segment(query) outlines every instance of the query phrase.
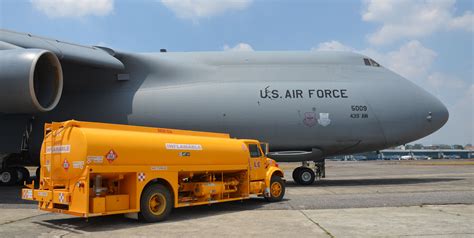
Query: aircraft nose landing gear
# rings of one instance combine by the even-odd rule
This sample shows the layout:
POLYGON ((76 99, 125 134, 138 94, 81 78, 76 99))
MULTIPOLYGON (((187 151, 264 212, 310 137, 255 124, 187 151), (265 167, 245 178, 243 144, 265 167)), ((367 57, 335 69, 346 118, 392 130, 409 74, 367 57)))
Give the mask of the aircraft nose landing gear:
POLYGON ((295 183, 302 185, 309 185, 313 184, 316 178, 320 179, 325 177, 325 161, 323 160, 321 161, 314 161, 314 165, 310 167, 310 162, 306 161, 302 162, 302 166, 298 167, 293 171, 292 176, 295 183))

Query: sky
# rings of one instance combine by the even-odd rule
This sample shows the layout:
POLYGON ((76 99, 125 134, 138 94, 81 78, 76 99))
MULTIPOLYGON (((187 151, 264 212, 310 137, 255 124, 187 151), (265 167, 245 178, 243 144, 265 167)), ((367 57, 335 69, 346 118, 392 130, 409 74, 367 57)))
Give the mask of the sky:
POLYGON ((155 52, 162 48, 173 51, 251 51, 298 50, 302 51, 335 50, 352 51, 368 55, 383 65, 421 86, 439 98, 448 108, 450 115, 448 123, 437 132, 416 142, 427 144, 474 144, 474 74, 473 70, 474 48, 474 1, 468 0, 325 0, 95 0, 0 0, 0 28, 29 33, 81 44, 106 46, 122 51, 145 52, 155 52))

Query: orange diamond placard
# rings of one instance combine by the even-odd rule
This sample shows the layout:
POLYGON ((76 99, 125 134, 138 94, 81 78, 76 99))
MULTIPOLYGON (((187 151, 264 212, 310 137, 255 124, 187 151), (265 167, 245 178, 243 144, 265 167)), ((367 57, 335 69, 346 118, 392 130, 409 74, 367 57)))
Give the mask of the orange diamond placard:
POLYGON ((114 161, 114 160, 118 158, 118 154, 112 149, 105 155, 106 158, 109 162, 110 163, 114 161))

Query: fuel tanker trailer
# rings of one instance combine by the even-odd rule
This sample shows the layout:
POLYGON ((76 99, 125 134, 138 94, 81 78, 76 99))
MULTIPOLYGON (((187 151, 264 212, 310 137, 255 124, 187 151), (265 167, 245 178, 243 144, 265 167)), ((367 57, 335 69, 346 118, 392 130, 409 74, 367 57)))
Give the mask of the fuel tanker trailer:
POLYGON ((227 134, 97 123, 70 120, 65 122, 46 124, 41 152, 41 171, 38 190, 31 183, 22 192, 22 199, 38 201, 41 210, 85 217, 99 216, 113 214, 123 214, 149 222, 165 220, 173 208, 247 199, 254 195, 264 197, 268 202, 281 201, 285 192, 283 172, 275 161, 266 157, 258 140, 238 139, 232 138, 227 134))

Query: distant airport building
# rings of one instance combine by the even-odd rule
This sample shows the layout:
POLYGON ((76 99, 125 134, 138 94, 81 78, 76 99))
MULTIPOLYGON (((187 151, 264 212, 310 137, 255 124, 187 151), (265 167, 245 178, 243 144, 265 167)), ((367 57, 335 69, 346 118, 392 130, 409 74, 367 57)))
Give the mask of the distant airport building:
POLYGON ((363 153, 359 154, 342 156, 335 156, 330 159, 337 160, 398 160, 411 159, 415 160, 438 159, 465 159, 474 158, 474 150, 448 149, 438 149, 436 150, 422 149, 404 150, 396 149, 386 149, 388 150, 383 150, 378 153, 374 151, 374 152, 363 153))
POLYGON ((473 150, 448 149, 433 150, 423 149, 417 150, 384 150, 380 151, 380 155, 383 159, 384 157, 397 156, 407 156, 411 155, 418 156, 427 156, 433 159, 464 159, 473 158, 474 152, 473 150))

